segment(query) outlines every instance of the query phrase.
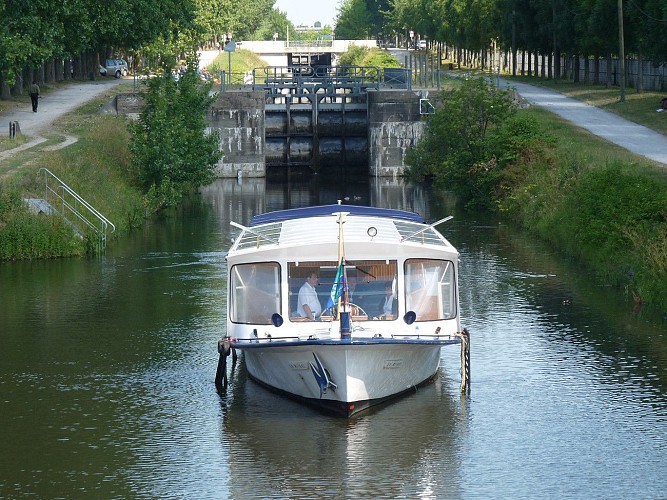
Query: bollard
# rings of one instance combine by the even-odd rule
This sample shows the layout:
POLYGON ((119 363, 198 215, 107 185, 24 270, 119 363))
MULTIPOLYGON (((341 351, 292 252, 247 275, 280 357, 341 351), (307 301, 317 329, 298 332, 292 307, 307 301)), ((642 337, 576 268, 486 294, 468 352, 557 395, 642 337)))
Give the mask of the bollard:
POLYGON ((21 134, 21 132, 20 125, 18 121, 14 121, 10 122, 10 136, 13 140, 16 136, 21 134))

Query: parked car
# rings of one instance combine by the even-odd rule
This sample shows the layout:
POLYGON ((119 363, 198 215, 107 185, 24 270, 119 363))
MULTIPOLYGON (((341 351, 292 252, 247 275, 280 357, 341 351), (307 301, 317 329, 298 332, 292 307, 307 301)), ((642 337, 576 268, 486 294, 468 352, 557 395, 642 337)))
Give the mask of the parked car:
POLYGON ((122 59, 107 59, 105 65, 100 67, 100 74, 103 76, 114 76, 119 79, 121 76, 125 76, 129 73, 129 69, 128 65, 126 61, 122 59))
POLYGON ((422 39, 420 40, 419 41, 419 49, 423 50, 427 49, 427 41, 426 39, 422 39))

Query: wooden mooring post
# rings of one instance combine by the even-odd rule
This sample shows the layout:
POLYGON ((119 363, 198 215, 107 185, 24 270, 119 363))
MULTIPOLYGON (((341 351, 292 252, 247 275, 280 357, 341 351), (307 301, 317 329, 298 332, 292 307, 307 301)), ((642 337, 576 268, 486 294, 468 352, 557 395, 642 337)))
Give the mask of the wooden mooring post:
POLYGON ((461 339, 461 394, 470 394, 470 344, 469 333, 466 328, 459 335, 461 339))

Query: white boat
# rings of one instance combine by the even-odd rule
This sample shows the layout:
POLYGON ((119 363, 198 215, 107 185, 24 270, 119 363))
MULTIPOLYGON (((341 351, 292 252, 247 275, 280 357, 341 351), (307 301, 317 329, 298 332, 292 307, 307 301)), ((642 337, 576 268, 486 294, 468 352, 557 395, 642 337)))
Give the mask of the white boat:
POLYGON ((255 381, 271 389, 336 414, 350 416, 371 406, 412 390, 432 379, 439 368, 441 346, 465 343, 468 333, 461 329, 457 286, 459 253, 434 227, 450 217, 429 225, 418 214, 405 211, 339 204, 277 211, 254 216, 247 227, 232 221, 241 231, 228 253, 227 337, 219 342, 220 360, 216 383, 226 374, 224 356, 235 349, 242 351, 248 375, 255 381), (302 306, 310 291, 311 307, 302 306), (319 304, 312 302, 315 291, 319 304))

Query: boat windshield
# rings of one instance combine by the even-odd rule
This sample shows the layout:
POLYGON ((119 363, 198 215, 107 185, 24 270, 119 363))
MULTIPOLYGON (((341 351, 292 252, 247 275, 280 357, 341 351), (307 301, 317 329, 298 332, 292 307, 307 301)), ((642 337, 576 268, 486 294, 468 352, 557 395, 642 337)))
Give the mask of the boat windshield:
MULTIPOLYGON (((398 296, 396 292, 397 260, 346 260, 344 267, 344 282, 347 295, 343 295, 343 288, 338 292, 343 303, 348 307, 353 319, 357 321, 374 320, 393 320, 397 318, 397 300, 384 309, 388 287, 392 287, 394 299, 398 296), (393 311, 389 312, 392 305, 393 311)), ((342 283, 343 279, 337 278, 339 266, 335 261, 315 261, 311 262, 288 262, 288 272, 290 319, 294 321, 308 321, 309 316, 302 305, 310 299, 315 316, 325 320, 337 316, 337 289, 342 283), (333 296, 336 300, 329 301, 333 296)))
POLYGON ((457 313, 457 303, 455 283, 454 266, 452 262, 447 260, 417 259, 410 259, 405 262, 405 274, 406 310, 415 312, 417 321, 430 321, 454 318, 457 313))
POLYGON ((263 262, 259 263, 241 264, 233 266, 230 270, 229 303, 229 312, 231 321, 236 323, 253 324, 271 324, 271 318, 274 313, 281 313, 280 267, 278 263, 270 262, 263 262))

